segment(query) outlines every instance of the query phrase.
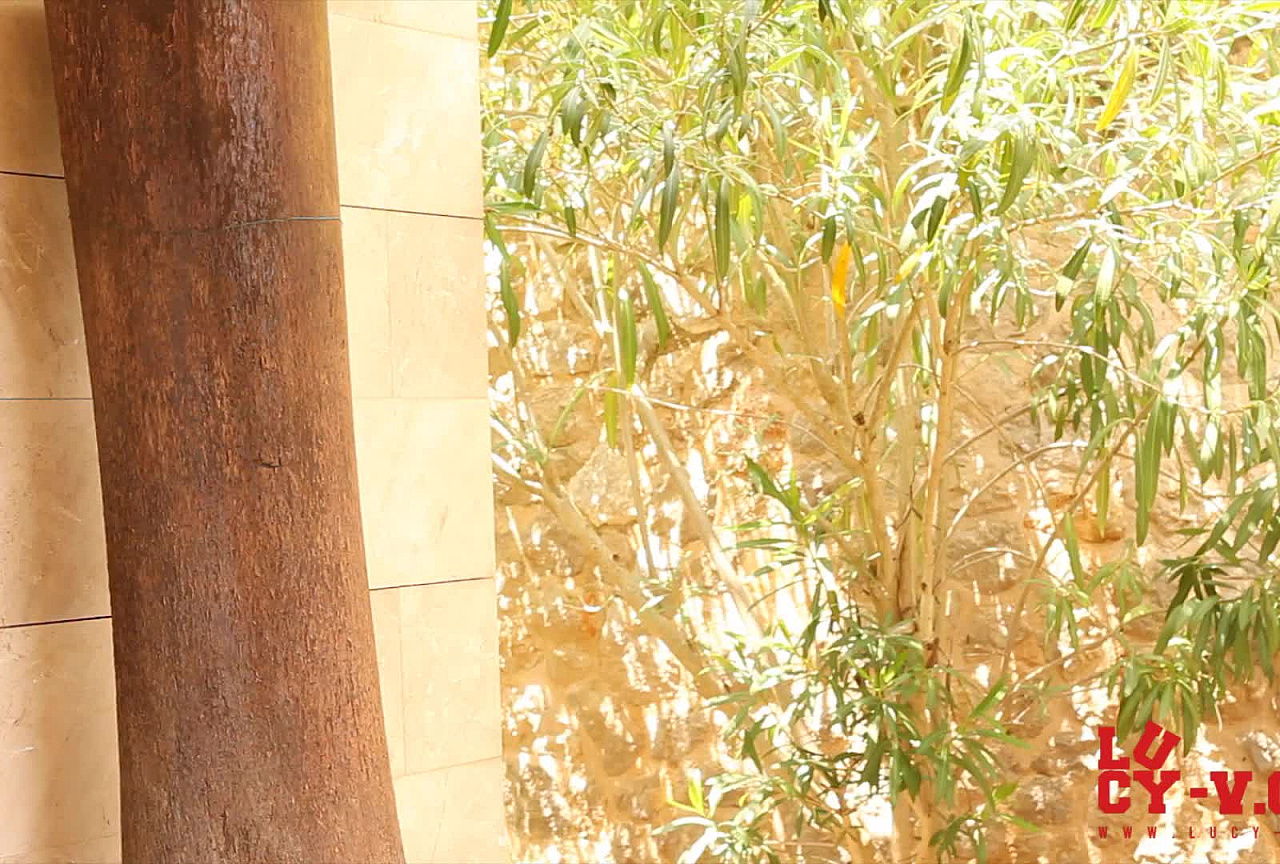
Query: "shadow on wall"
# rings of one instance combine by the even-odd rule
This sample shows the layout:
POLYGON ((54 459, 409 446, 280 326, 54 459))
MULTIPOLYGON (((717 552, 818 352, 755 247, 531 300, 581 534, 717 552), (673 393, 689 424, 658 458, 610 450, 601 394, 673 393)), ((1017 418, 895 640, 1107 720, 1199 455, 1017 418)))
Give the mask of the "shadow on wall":
MULTIPOLYGON (((711 717, 699 703, 684 672, 659 640, 637 631, 627 609, 583 562, 585 555, 568 532, 533 506, 505 506, 498 510, 500 640, 504 717, 504 749, 507 777, 507 812, 516 860, 617 861, 675 861, 686 838, 652 833, 673 815, 666 802, 673 791, 682 796, 690 772, 720 773, 718 734, 711 717)), ((615 541, 627 542, 624 531, 606 532, 615 541)))

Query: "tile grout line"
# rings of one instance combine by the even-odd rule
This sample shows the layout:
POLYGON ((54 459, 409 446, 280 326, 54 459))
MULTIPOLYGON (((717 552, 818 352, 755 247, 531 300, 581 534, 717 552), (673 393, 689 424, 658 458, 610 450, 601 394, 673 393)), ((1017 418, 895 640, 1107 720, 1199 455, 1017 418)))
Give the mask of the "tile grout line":
POLYGON ((65 176, 61 175, 42 173, 0 169, 0 176, 8 176, 24 178, 48 179, 65 181, 65 176))
MULTIPOLYGON (((397 208, 381 207, 370 205, 343 203, 339 201, 340 208, 346 208, 389 213, 395 213, 472 221, 483 221, 483 216, 427 211, 420 211, 397 208)), ((37 179, 47 179, 65 182, 65 176, 45 173, 0 169, 0 176, 37 179)))
MULTIPOLYGON (((488 395, 451 395, 429 396, 392 395, 386 396, 352 394, 352 400, 359 402, 383 401, 428 402, 445 402, 449 401, 466 402, 488 401, 488 395)), ((41 397, 12 396, 0 396, 0 403, 37 402, 45 402, 92 403, 92 396, 41 397)))
POLYGON ((422 776, 439 772, 446 772, 458 768, 462 768, 494 761, 501 761, 503 757, 502 752, 495 755, 476 758, 461 762, 429 768, 425 770, 405 773, 394 779, 402 779, 422 776))
POLYGON ((0 396, 0 402, 92 402, 92 397, 87 396, 81 397, 69 396, 71 397, 48 397, 0 396))
POLYGON ((395 21, 386 21, 379 18, 368 18, 340 11, 333 11, 331 15, 352 21, 385 26, 438 37, 460 40, 470 43, 480 49, 479 32, 480 19, 476 19, 477 29, 475 33, 469 35, 431 30, 395 21))
MULTIPOLYGON (((23 629, 45 626, 106 620, 110 620, 112 615, 101 615, 23 622, 11 624, 0 624, 0 631, 23 629)), ((492 575, 482 577, 470 577, 437 581, 373 587, 369 588, 370 592, 391 590, 403 588, 426 587, 484 581, 492 581, 492 575)))
POLYGON ((340 203, 340 207, 345 208, 387 213, 391 213, 463 220, 467 221, 482 222, 484 216, 474 216, 470 215, 411 210, 405 209, 371 206, 371 205, 340 203))
POLYGON ((491 581, 495 578, 492 576, 481 576, 479 577, 468 577, 456 579, 450 579, 428 582, 391 585, 387 585, 370 588, 370 592, 391 590, 404 588, 425 587, 431 587, 439 585, 457 584, 482 581, 491 581))
POLYGON ((449 396, 446 395, 438 396, 386 395, 365 395, 353 394, 352 399, 356 402, 385 402, 392 401, 415 402, 470 402, 489 401, 488 393, 484 395, 449 396))
POLYGON ((81 617, 27 622, 12 624, 0 624, 0 632, 9 630, 26 629, 45 626, 106 620, 110 620, 111 616, 107 615, 87 616, 81 617))
MULTIPOLYGON (((345 208, 391 213, 395 213, 472 221, 483 221, 483 216, 427 211, 419 211, 407 209, 383 207, 362 204, 344 203, 340 201, 338 206, 345 208)), ((47 173, 0 169, 0 176, 37 179, 47 179, 65 182, 65 176, 47 173)))

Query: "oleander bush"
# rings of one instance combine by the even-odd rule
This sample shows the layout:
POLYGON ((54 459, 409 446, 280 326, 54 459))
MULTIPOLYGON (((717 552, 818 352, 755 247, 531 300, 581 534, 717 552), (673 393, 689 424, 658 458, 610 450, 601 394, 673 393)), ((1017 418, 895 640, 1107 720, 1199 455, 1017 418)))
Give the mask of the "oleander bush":
POLYGON ((892 0, 499 0, 487 3, 489 56, 483 77, 496 485, 547 511, 633 632, 660 641, 724 737, 719 768, 673 788, 666 829, 686 861, 895 861, 997 857, 1044 826, 1018 807, 1017 755, 1034 738, 1027 717, 1092 692, 1123 741, 1153 718, 1193 741, 1233 691, 1271 677, 1280 637, 1280 588, 1272 561, 1280 540, 1277 274, 1280 270, 1280 3, 1183 0, 1028 2, 892 0), (1028 542, 986 542, 997 507, 1028 542))

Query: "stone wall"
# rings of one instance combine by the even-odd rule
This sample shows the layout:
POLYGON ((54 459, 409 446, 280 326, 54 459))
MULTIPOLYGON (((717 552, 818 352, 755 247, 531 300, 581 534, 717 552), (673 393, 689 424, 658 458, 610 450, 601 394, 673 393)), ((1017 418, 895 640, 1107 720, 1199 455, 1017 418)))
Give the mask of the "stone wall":
MULTIPOLYGON (((473 0, 349 0, 329 4, 360 493, 387 729, 406 851, 410 862, 505 861, 500 724, 483 308, 480 139, 476 14, 473 0)), ((43 14, 40 0, 0 0, 0 493, 0 845, 0 863, 118 862, 118 798, 110 617, 93 417, 43 14)))

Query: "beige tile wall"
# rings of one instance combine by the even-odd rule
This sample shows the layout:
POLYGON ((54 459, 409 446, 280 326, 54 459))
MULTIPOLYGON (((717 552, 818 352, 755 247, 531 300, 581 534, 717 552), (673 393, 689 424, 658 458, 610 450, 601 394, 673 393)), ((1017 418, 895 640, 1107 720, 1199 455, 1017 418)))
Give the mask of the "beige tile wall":
MULTIPOLYGON (((330 20, 358 461, 373 611, 391 760, 407 856, 411 863, 505 861, 484 333, 478 56, 474 0, 330 0, 330 20)), ((0 864, 117 861, 120 853, 109 608, 92 411, 41 0, 0 0, 0 778, 0 864)))

